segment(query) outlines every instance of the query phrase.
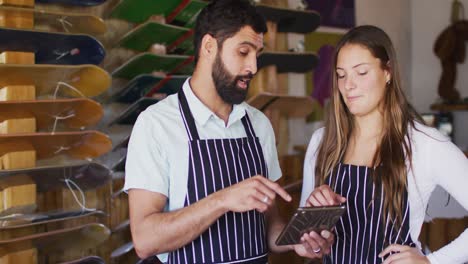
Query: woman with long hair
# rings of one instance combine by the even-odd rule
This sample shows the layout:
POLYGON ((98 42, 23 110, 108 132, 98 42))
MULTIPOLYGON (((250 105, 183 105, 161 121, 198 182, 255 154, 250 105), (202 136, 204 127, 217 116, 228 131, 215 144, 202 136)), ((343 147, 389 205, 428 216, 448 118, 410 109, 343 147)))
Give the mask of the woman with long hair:
POLYGON ((326 206, 346 203, 347 210, 335 227, 335 242, 331 248, 313 248, 317 255, 324 255, 324 263, 463 263, 468 261, 468 231, 466 230, 450 244, 428 255, 423 254, 418 240, 430 195, 437 185, 441 186, 468 210, 468 161, 462 151, 436 130, 425 125, 406 99, 401 82, 396 55, 392 42, 385 32, 375 26, 359 26, 346 33, 336 46, 332 72, 332 94, 324 126, 313 134, 306 153, 301 204, 305 206, 326 206))

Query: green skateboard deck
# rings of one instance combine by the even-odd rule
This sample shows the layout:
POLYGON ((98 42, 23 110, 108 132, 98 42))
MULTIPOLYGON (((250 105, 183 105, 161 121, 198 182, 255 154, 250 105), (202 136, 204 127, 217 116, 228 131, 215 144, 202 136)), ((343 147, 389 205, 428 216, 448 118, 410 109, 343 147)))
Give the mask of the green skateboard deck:
POLYGON ((178 75, 156 76, 149 74, 142 74, 129 81, 127 85, 122 89, 114 95, 112 100, 119 102, 126 103, 132 103, 136 101, 142 97, 150 97, 157 93, 160 93, 168 95, 176 93, 180 90, 185 82, 189 76, 185 75, 178 75))
POLYGON ((54 11, 42 10, 27 8, 4 6, 0 6, 0 16, 22 16, 33 15, 34 19, 34 29, 54 32, 82 34, 88 34, 96 36, 106 33, 106 26, 103 20, 96 16, 77 13, 66 13, 54 11))
POLYGON ((40 131, 51 131, 56 120, 58 124, 64 124, 67 128, 81 129, 85 127, 93 125, 99 122, 103 115, 103 110, 100 104, 92 100, 85 98, 73 98, 71 99, 65 99, 30 101, 8 101, 0 102, 0 123, 6 120, 35 117, 36 121, 36 128, 40 131), (67 119, 61 120, 59 118, 66 118, 67 119))
POLYGON ((125 64, 115 70, 111 75, 116 78, 131 79, 141 74, 156 72, 164 72, 168 74, 181 74, 190 75, 193 71, 194 67, 193 62, 193 56, 171 55, 157 55, 149 53, 143 53, 134 57, 129 61, 125 64))
POLYGON ((148 20, 151 16, 158 15, 166 17, 166 22, 171 24, 189 27, 193 27, 197 15, 207 4, 207 2, 196 0, 174 0, 158 1, 136 0, 123 0, 111 11, 111 17, 126 20, 135 23, 142 23, 148 20))
POLYGON ((64 94, 68 96, 79 97, 85 96, 86 97, 96 96, 107 90, 111 83, 111 78, 107 72, 100 68, 94 65, 75 65, 71 66, 65 65, 31 65, 9 64, 0 64, 0 87, 16 85, 34 85, 36 88, 36 96, 47 95, 52 95, 60 82, 70 85, 79 91, 78 93, 60 84, 60 94, 64 94))
POLYGON ((267 66, 274 65, 277 67, 277 73, 286 73, 290 72, 301 73, 305 73, 313 70, 317 66, 318 62, 318 58, 315 53, 308 52, 304 53, 284 52, 262 52, 258 59, 258 67, 259 69, 267 66))
POLYGON ((153 44, 160 44, 166 46, 167 53, 183 54, 187 54, 191 55, 194 54, 193 42, 193 30, 187 28, 149 21, 138 26, 129 32, 120 40, 119 45, 125 48, 143 52, 148 51, 153 44))
POLYGON ((320 24, 320 14, 314 11, 308 10, 294 10, 292 9, 275 7, 262 4, 256 6, 258 12, 264 16, 266 20, 271 21, 277 23, 277 32, 288 32, 306 34, 315 31, 320 24))
POLYGON ((16 252, 32 248, 36 248, 43 253, 57 252, 75 249, 90 249, 100 244, 109 238, 110 234, 110 230, 105 226, 101 224, 94 223, 80 226, 35 234, 13 239, 4 240, 0 240, 0 256, 3 256, 9 253, 16 252))
POLYGON ((73 158, 80 159, 88 159, 98 157, 108 152, 111 148, 111 142, 108 136, 97 131, 81 131, 79 132, 69 132, 20 134, 14 135, 0 135, 0 156, 11 152, 27 150, 29 149, 24 146, 30 146, 36 151, 36 155, 38 160, 47 158, 62 154, 65 154, 73 158))
POLYGON ((175 9, 166 17, 166 21, 171 24, 193 28, 195 25, 196 19, 198 15, 202 10, 208 3, 208 2, 196 0, 183 0, 179 6, 175 9))
POLYGON ((140 99, 131 105, 122 113, 115 119, 111 122, 110 122, 109 126, 114 125, 112 124, 129 125, 133 125, 136 121, 139 114, 145 110, 150 106, 160 101, 158 100, 160 99, 151 98, 147 98, 145 97, 140 99))

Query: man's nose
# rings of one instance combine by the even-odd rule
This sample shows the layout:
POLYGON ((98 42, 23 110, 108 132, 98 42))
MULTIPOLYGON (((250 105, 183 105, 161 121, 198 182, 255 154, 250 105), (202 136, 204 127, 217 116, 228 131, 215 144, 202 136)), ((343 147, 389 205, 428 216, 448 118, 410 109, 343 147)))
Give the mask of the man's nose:
POLYGON ((247 74, 256 74, 258 69, 257 66, 257 57, 255 56, 252 57, 254 58, 250 58, 247 62, 245 66, 245 72, 247 72, 247 74))

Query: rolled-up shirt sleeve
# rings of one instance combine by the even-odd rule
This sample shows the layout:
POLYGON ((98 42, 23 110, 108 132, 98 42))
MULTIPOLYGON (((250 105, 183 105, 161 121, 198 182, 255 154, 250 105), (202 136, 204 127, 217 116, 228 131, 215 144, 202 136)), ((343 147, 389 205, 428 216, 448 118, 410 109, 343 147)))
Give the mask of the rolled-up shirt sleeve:
POLYGON ((147 112, 143 112, 139 116, 133 128, 129 142, 125 170, 125 179, 124 190, 127 191, 131 189, 142 189, 163 194, 168 197, 169 187, 169 180, 167 156, 162 145, 164 141, 158 133, 158 121, 151 119, 151 114, 147 112))

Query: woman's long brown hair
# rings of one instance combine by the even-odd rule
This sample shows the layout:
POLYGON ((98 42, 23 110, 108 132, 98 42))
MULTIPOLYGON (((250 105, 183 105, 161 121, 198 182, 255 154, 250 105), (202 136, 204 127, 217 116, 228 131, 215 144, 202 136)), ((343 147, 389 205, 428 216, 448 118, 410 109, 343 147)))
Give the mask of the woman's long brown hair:
MULTIPOLYGON (((349 31, 338 43, 335 50, 332 72, 332 94, 331 99, 325 120, 325 129, 323 138, 318 150, 317 165, 315 169, 316 183, 320 186, 344 157, 354 127, 352 114, 348 110, 339 92, 336 73, 337 57, 342 47, 348 44, 356 44, 368 49, 374 57, 380 59, 381 67, 391 73, 391 81, 387 84, 383 100, 382 138, 373 157, 372 166, 377 169, 372 173, 374 184, 378 185, 382 184, 385 191, 383 211, 388 213, 389 219, 395 219, 398 226, 402 221, 402 208, 405 190, 407 185, 407 176, 408 172, 407 165, 411 168, 412 148, 408 133, 410 127, 414 127, 414 121, 421 119, 408 102, 403 91, 395 51, 391 41, 387 34, 379 28, 372 26, 359 26, 349 31)), ((384 220, 386 215, 384 212, 384 220)))

